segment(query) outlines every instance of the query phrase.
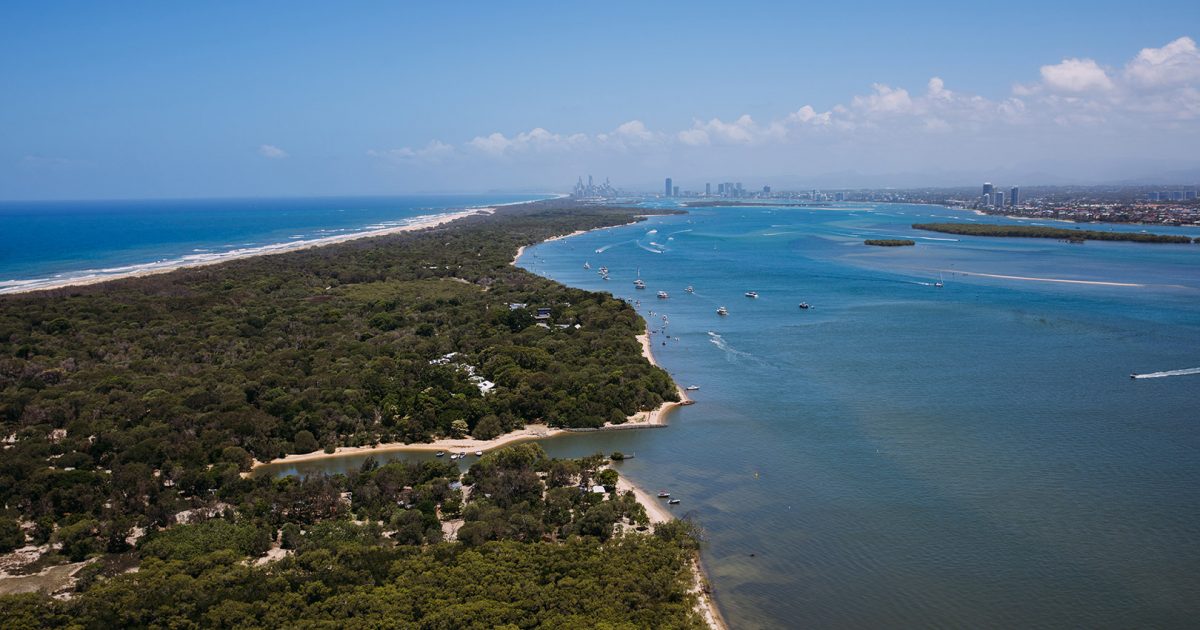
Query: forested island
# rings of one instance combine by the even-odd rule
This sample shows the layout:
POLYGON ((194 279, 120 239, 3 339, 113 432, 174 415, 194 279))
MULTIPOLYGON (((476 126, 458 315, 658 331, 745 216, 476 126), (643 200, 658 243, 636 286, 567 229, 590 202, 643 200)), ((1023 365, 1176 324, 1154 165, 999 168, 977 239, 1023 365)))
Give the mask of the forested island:
POLYGON ((923 223, 911 225, 915 229, 962 235, 979 236, 1045 238, 1073 241, 1093 240, 1112 241, 1128 241, 1142 243, 1164 243, 1185 244, 1194 242, 1192 238, 1184 235, 1166 235, 1137 232, 1104 231, 1057 228, 1041 226, 1006 225, 975 223, 923 223))
POLYGON ((888 247, 915 246, 915 241, 907 239, 864 239, 864 244, 869 246, 888 247))
POLYGON ((689 571, 681 549, 696 545, 690 534, 614 538, 614 523, 642 524, 635 502, 613 494, 602 505, 575 486, 606 478, 594 463, 549 463, 535 446, 486 455, 460 483, 451 467, 392 464, 345 477, 278 479, 244 474, 253 464, 292 453, 470 435, 484 440, 535 421, 559 427, 600 427, 679 398, 670 376, 644 359, 637 339, 646 324, 629 305, 608 295, 572 289, 510 265, 518 247, 570 232, 629 223, 647 210, 586 207, 541 201, 424 230, 144 277, 0 298, 0 418, 4 450, 0 462, 0 554, 28 544, 35 561, 0 567, 9 575, 39 575, 61 565, 79 573, 61 601, 34 594, 0 598, 0 617, 7 627, 167 625, 184 618, 200 626, 282 625, 355 616, 395 619, 400 627, 572 625, 578 618, 650 627, 695 626, 679 577, 689 571), (289 558, 260 567, 244 561, 281 548, 295 551, 289 558), (443 543, 442 523, 458 514, 464 521, 453 544, 443 543), (575 584, 543 582, 545 566, 559 567, 575 584), (532 603, 552 593, 570 600, 551 611, 532 603), (614 602, 611 589, 631 591, 614 602), (438 579, 417 578, 436 568, 438 579))

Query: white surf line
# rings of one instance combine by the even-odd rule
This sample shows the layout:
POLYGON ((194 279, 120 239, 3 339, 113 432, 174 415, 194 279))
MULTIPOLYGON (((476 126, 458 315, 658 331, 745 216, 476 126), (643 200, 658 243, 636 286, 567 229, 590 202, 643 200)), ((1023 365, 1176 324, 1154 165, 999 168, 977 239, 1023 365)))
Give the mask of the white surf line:
POLYGON ((1141 374, 1134 374, 1131 376, 1135 379, 1160 378, 1166 377, 1192 375, 1200 374, 1200 367, 1195 368, 1191 368, 1141 374))
POLYGON ((1047 278, 1029 277, 971 272, 953 269, 940 269, 941 272, 964 275, 1004 279, 1059 283, 1124 287, 1145 287, 1145 284, 1135 283, 1125 283, 1105 281, 1095 281, 1047 278))

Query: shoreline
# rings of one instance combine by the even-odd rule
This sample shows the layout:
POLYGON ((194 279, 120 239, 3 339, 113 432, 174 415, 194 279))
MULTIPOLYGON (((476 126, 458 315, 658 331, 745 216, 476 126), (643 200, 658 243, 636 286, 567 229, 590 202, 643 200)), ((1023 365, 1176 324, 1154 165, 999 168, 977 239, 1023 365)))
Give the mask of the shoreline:
MULTIPOLYGON (((267 462, 253 461, 249 472, 242 473, 243 477, 253 475, 255 470, 268 466, 291 464, 373 453, 457 451, 464 452, 487 451, 522 442, 547 439, 575 432, 569 429, 553 428, 541 423, 532 424, 489 440, 476 440, 472 438, 445 438, 428 443, 390 443, 356 447, 338 447, 332 454, 319 451, 302 454, 292 454, 267 462)), ((727 630, 728 626, 711 594, 706 574, 697 551, 690 564, 693 581, 689 591, 697 596, 697 610, 708 627, 714 630, 727 630)), ((653 410, 639 412, 627 417, 626 423, 615 425, 607 423, 593 431, 598 431, 665 427, 667 414, 676 408, 692 403, 685 389, 673 380, 680 401, 665 401, 653 410)), ((660 501, 621 473, 616 484, 619 491, 631 491, 644 507, 652 524, 664 523, 676 519, 675 515, 660 501)), ((652 333, 647 320, 645 331, 635 337, 642 346, 642 356, 652 365, 662 369, 653 354, 651 340, 652 333)), ((537 244, 568 238, 589 232, 636 224, 638 220, 627 224, 577 231, 543 240, 537 244)), ((510 264, 515 266, 528 246, 519 246, 510 264)))
MULTIPOLYGON (((676 383, 676 389, 681 401, 665 401, 653 410, 641 411, 627 417, 626 422, 621 424, 608 423, 595 429, 583 430, 564 428, 553 428, 541 423, 528 424, 524 427, 501 435, 489 440, 478 440, 470 437, 458 438, 444 438, 424 443, 412 443, 390 442, 367 446, 345 446, 336 448, 334 452, 314 451, 309 453, 291 454, 265 462, 255 459, 252 463, 250 471, 242 474, 246 476, 253 475, 255 470, 268 466, 302 463, 375 453, 457 451, 472 453, 476 451, 489 451, 520 442, 546 439, 573 433, 652 428, 667 426, 666 416, 673 409, 691 402, 682 388, 676 383)), ((644 358, 654 366, 660 367, 653 356, 649 342, 649 329, 636 337, 642 345, 644 358)))
POLYGON ((493 214, 497 208, 529 202, 515 202, 508 204, 500 204, 456 210, 426 216, 422 219, 408 224, 318 238, 277 243, 219 253, 191 254, 172 260, 130 265, 128 270, 106 273, 101 270, 84 270, 82 275, 71 277, 3 281, 16 284, 5 286, 0 282, 0 296, 15 295, 74 287, 87 286, 113 281, 157 275, 184 269, 199 268, 236 260, 292 252, 368 238, 377 237, 437 227, 472 216, 493 214))
POLYGON ((445 208, 443 212, 423 216, 421 220, 412 223, 316 238, 275 243, 217 253, 189 254, 173 259, 115 267, 113 271, 89 269, 71 273, 82 274, 65 278, 62 274, 45 278, 0 280, 0 296, 15 295, 80 286, 87 286, 113 281, 167 273, 181 269, 202 267, 240 259, 297 251, 356 240, 436 227, 461 219, 481 214, 493 214, 499 208, 568 198, 568 193, 542 193, 547 198, 526 200, 461 208, 445 208))

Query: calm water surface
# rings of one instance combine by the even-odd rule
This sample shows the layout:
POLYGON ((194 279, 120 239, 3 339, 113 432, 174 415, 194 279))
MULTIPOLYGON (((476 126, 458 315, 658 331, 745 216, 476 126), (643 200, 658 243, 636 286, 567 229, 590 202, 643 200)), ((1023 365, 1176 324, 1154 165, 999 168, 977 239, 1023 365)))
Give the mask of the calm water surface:
MULTIPOLYGON (((1188 627, 1200 617, 1200 373, 1131 380, 1130 375, 1200 368, 1200 247, 960 237, 911 231, 911 222, 943 219, 1012 222, 935 207, 879 204, 821 208, 705 208, 532 247, 520 259, 525 268, 568 284, 634 300, 655 329, 655 355, 681 384, 697 384, 696 405, 676 411, 668 429, 568 436, 543 443, 554 456, 618 450, 638 455, 620 469, 648 489, 669 489, 709 533, 705 559, 720 605, 734 627, 1188 627), (916 248, 868 248, 863 238, 914 237, 916 248), (997 278, 963 273, 1108 283, 1122 286, 997 278), (607 283, 593 270, 603 264, 612 270, 607 283), (649 288, 637 292, 631 282, 639 273, 649 288)), ((307 465, 298 471, 349 469, 361 460, 348 458, 307 465)), ((1200 230, 1156 228, 1156 232, 1200 234, 1200 230)))

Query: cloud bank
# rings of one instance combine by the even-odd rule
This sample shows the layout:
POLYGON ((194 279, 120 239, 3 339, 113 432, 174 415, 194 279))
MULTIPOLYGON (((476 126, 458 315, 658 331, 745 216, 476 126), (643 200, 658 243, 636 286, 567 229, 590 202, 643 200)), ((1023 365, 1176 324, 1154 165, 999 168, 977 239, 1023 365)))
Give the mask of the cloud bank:
MULTIPOLYGON (((1014 84, 1008 94, 991 98, 954 90, 936 75, 918 90, 880 82, 840 104, 821 110, 808 103, 762 122, 747 114, 724 118, 696 119, 672 129, 652 129, 640 120, 630 120, 601 133, 561 133, 538 127, 511 134, 495 131, 453 144, 437 139, 420 148, 407 147, 371 150, 368 155, 411 169, 454 162, 477 164, 544 164, 550 173, 557 167, 599 164, 633 169, 674 163, 699 170, 730 169, 730 160, 757 155, 798 171, 821 166, 809 153, 824 152, 827 168, 898 168, 904 166, 943 168, 963 161, 991 159, 992 163, 1014 163, 1032 156, 1053 160, 1081 152, 1093 158, 1137 153, 1135 138, 1200 138, 1200 53, 1192 37, 1180 37, 1160 47, 1142 49, 1122 67, 1109 67, 1087 57, 1071 57, 1039 67, 1032 82, 1014 84)), ((1191 155, 1174 147, 1165 147, 1162 157, 1191 155)), ((764 168, 749 157, 745 167, 764 168)))

